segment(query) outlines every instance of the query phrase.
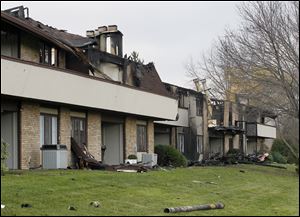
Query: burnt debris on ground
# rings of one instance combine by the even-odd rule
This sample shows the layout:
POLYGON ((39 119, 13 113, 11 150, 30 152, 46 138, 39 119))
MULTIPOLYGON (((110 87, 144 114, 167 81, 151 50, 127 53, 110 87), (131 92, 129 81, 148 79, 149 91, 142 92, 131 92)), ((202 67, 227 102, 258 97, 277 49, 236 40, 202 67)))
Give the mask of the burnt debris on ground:
POLYGON ((228 165, 245 164, 253 164, 257 165, 273 167, 283 169, 287 169, 286 167, 272 164, 268 157, 269 155, 268 153, 260 154, 255 153, 246 155, 240 152, 230 152, 225 155, 220 154, 222 153, 217 153, 208 158, 209 159, 198 161, 194 161, 189 163, 189 166, 224 166, 228 165))

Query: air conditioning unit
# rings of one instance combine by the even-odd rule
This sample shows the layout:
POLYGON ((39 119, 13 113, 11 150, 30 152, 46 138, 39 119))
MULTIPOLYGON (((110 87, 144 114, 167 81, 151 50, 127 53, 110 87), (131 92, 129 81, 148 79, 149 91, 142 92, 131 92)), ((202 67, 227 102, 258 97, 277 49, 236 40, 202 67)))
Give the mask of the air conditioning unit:
POLYGON ((43 169, 65 169, 67 168, 68 160, 68 153, 66 145, 43 145, 41 149, 42 151, 42 165, 43 169))
POLYGON ((144 165, 150 167, 155 167, 153 166, 157 165, 157 154, 153 153, 149 154, 150 153, 144 153, 142 156, 142 161, 144 165))
POLYGON ((143 154, 147 154, 147 152, 137 152, 137 160, 138 162, 142 162, 143 158, 143 154))

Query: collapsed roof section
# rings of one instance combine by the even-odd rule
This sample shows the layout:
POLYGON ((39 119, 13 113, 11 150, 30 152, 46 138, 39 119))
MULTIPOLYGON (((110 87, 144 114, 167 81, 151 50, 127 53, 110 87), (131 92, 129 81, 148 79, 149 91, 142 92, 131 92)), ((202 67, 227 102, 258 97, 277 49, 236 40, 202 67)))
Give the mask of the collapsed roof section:
MULTIPOLYGON (((174 98, 165 88, 157 72, 153 63, 150 63, 146 65, 133 62, 132 60, 122 57, 122 52, 106 52, 107 47, 104 49, 97 49, 101 47, 101 42, 95 37, 85 37, 78 35, 69 33, 65 30, 61 30, 44 24, 29 17, 27 12, 27 16, 25 16, 25 10, 29 9, 22 6, 9 9, 1 12, 1 20, 2 20, 24 31, 31 33, 37 37, 50 42, 62 49, 75 55, 83 64, 87 65, 92 73, 96 71, 101 74, 102 78, 115 82, 108 75, 99 70, 96 64, 98 62, 108 62, 114 64, 116 64, 125 69, 129 64, 132 65, 133 77, 135 81, 134 87, 153 93, 169 97, 174 98)), ((104 32, 105 37, 111 37, 106 30, 104 32)), ((118 31, 112 31, 115 33, 123 34, 118 31)), ((108 26, 111 28, 116 26, 108 26)), ((120 49, 121 44, 118 44, 120 49)))

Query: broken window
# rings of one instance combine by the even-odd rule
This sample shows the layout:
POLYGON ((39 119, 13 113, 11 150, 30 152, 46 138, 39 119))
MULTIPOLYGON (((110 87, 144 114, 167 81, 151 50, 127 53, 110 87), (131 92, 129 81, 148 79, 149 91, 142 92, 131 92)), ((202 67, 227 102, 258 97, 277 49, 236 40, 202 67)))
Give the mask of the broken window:
POLYGON ((196 150, 197 148, 197 153, 203 153, 203 136, 197 135, 197 145, 196 150))
POLYGON ((179 135, 178 133, 178 143, 177 148, 180 152, 184 153, 185 148, 185 144, 184 140, 185 140, 184 134, 180 133, 179 135))
POLYGON ((180 93, 179 96, 179 107, 181 108, 185 108, 186 107, 185 104, 185 98, 184 94, 180 93))
POLYGON ((58 66, 58 50, 54 47, 42 42, 40 42, 39 49, 39 62, 45 64, 53 66, 58 66))
POLYGON ((145 125, 137 125, 137 152, 147 152, 147 129, 145 125))
POLYGON ((45 114, 41 114, 40 117, 40 145, 50 145, 57 144, 57 137, 58 133, 57 122, 57 116, 53 115, 45 114))

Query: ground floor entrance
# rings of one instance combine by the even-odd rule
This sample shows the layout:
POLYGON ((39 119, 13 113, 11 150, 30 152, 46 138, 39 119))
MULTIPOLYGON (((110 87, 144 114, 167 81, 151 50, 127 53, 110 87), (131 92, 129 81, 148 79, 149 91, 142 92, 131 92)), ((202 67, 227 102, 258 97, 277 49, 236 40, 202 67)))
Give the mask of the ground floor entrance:
POLYGON ((210 150, 210 155, 213 155, 217 153, 223 154, 223 138, 215 137, 211 137, 209 138, 210 150))
POLYGON ((18 114, 16 111, 12 111, 15 109, 10 109, 2 108, 1 106, 1 141, 5 142, 8 146, 7 147, 8 154, 7 165, 9 169, 18 169, 19 163, 19 158, 18 137, 18 114))
POLYGON ((102 144, 104 145, 105 149, 104 148, 102 159, 103 159, 103 163, 110 165, 118 165, 124 163, 124 141, 123 143, 124 138, 123 133, 123 124, 119 123, 103 122, 102 125, 102 144))

